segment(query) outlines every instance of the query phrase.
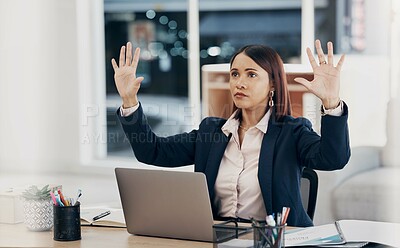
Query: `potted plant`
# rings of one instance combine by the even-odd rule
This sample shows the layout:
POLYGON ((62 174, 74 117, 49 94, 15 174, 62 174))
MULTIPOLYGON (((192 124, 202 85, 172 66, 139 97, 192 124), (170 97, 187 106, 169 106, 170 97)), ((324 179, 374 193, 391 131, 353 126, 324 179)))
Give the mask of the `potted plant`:
POLYGON ((40 189, 36 185, 32 185, 22 193, 24 213, 24 221, 28 229, 32 231, 43 231, 50 230, 53 226, 53 208, 50 193, 49 184, 40 189))

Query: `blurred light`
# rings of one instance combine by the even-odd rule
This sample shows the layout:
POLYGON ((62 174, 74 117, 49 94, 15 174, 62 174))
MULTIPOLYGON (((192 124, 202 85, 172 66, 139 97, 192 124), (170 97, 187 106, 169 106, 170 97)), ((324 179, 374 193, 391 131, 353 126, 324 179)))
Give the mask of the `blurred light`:
POLYGON ((170 29, 176 29, 177 27, 177 22, 173 20, 169 22, 168 25, 170 29))
POLYGON ((171 59, 168 55, 167 52, 163 51, 165 52, 160 54, 159 67, 160 71, 165 72, 167 72, 171 70, 171 59))
POLYGON ((167 59, 169 57, 167 52, 165 50, 161 50, 163 51, 160 51, 158 56, 159 56, 160 59, 167 59))
POLYGON ((179 38, 184 39, 188 38, 187 37, 187 32, 184 30, 180 30, 178 33, 179 38))
POLYGON ((177 30, 173 29, 169 29, 168 32, 169 35, 173 35, 176 36, 177 34, 177 30))
POLYGON ((164 25, 168 23, 168 17, 166 16, 162 16, 159 18, 159 22, 164 25))
POLYGON ((221 48, 217 46, 213 46, 215 47, 210 47, 207 49, 207 53, 211 56, 214 56, 212 57, 220 55, 221 51, 221 48))
POLYGON ((175 42, 174 43, 174 47, 177 48, 183 47, 183 42, 181 41, 177 41, 175 42))
POLYGON ((146 12, 146 16, 148 19, 152 19, 156 16, 156 12, 153 10, 149 10, 146 12))
POLYGON ((159 42, 152 42, 150 43, 149 44, 149 49, 152 50, 157 50, 157 51, 165 49, 164 48, 164 47, 163 43, 159 42))
POLYGON ((185 49, 182 53, 182 57, 187 59, 188 57, 188 51, 186 50, 185 49))
POLYGON ((230 42, 223 42, 221 45, 221 52, 220 56, 227 58, 227 57, 231 57, 235 51, 235 49, 231 44, 230 42))
POLYGON ((151 55, 153 56, 151 57, 155 57, 159 56, 160 52, 164 50, 164 45, 162 43, 158 42, 152 42, 148 45, 151 55))
POLYGON ((203 58, 207 58, 208 56, 207 50, 204 50, 204 49, 200 51, 200 57, 203 58))
POLYGON ((177 56, 178 54, 178 49, 177 48, 174 48, 170 49, 170 52, 171 56, 177 56))
POLYGON ((142 50, 140 54, 141 59, 146 60, 150 60, 152 59, 152 55, 151 55, 150 51, 146 50, 142 50))

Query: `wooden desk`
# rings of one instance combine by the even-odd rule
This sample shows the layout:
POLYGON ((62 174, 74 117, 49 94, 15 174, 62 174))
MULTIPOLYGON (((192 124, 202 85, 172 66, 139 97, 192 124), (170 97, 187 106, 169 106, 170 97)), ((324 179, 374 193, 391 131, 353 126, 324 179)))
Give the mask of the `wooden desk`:
MULTIPOLYGON (((160 248, 185 248, 189 247, 194 248, 213 248, 213 243, 182 240, 151 237, 130 235, 125 228, 94 227, 86 226, 82 226, 82 239, 77 241, 53 241, 53 231, 39 232, 32 232, 27 229, 24 224, 0 224, 0 247, 57 247, 63 248, 64 247, 73 248, 77 247, 81 248, 104 247, 116 247, 121 248, 130 247, 151 248, 155 247, 160 248)), ((385 248, 390 246, 375 243, 371 243, 364 247, 385 248)), ((240 237, 242 238, 247 239, 252 239, 253 237, 251 232, 240 237)), ((389 236, 397 237, 397 228, 389 236)))
POLYGON ((213 243, 191 241, 172 239, 149 237, 132 235, 127 232, 126 228, 95 227, 83 226, 81 230, 82 239, 78 241, 53 241, 53 231, 39 232, 32 232, 26 229, 25 224, 0 224, 0 247, 84 247, 117 247, 121 248, 128 247, 133 247, 148 248, 152 247, 167 248, 185 248, 189 247, 194 248, 213 248, 213 243))

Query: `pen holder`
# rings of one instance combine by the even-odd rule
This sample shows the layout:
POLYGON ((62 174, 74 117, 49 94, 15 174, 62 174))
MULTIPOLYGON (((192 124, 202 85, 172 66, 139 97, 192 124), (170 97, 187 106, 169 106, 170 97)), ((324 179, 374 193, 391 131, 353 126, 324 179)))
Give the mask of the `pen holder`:
POLYGON ((239 236, 243 235, 252 231, 252 228, 249 226, 240 226, 238 222, 236 220, 232 219, 232 220, 225 221, 213 225, 214 240, 215 244, 214 247, 218 247, 218 243, 221 243, 232 239, 239 238, 239 236))
POLYGON ((57 241, 67 241, 80 240, 81 238, 80 212, 80 204, 72 206, 53 206, 54 218, 54 234, 53 239, 57 241))
POLYGON ((253 222, 252 224, 253 230, 254 244, 254 248, 264 248, 268 247, 273 248, 278 248, 285 247, 284 243, 285 227, 287 225, 275 226, 269 226, 264 222, 253 222))

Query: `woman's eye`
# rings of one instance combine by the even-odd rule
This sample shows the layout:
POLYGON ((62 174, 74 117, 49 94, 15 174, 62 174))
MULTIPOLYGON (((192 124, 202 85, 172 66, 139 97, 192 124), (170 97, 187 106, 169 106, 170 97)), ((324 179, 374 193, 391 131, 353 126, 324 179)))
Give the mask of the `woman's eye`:
POLYGON ((253 73, 249 73, 249 77, 253 78, 257 76, 257 74, 253 73))
POLYGON ((232 72, 231 75, 233 77, 237 77, 238 75, 238 73, 236 72, 232 72))

